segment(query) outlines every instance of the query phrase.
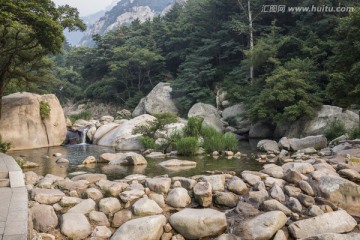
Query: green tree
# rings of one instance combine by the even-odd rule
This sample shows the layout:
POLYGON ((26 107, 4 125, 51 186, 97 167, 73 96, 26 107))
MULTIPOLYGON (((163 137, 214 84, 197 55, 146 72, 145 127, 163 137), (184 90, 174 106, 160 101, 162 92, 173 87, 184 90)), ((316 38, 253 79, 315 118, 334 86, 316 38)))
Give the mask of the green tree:
POLYGON ((49 69, 51 64, 45 57, 50 54, 55 54, 60 52, 64 42, 63 29, 68 28, 71 30, 85 30, 85 25, 79 18, 77 10, 68 6, 61 6, 57 8, 53 2, 49 0, 30 0, 24 1, 8 0, 0 2, 0 52, 1 56, 0 63, 0 119, 1 117, 1 99, 8 84, 13 81, 26 82, 35 82, 46 76, 48 72, 44 69, 49 69))
POLYGON ((308 59, 302 60, 298 59, 294 59, 281 66, 276 67, 271 76, 266 79, 266 84, 258 97, 255 101, 250 110, 250 116, 253 121, 262 120, 267 120, 276 124, 286 122, 294 121, 302 117, 314 117, 317 109, 321 107, 321 100, 315 94, 310 80, 314 63, 308 59))

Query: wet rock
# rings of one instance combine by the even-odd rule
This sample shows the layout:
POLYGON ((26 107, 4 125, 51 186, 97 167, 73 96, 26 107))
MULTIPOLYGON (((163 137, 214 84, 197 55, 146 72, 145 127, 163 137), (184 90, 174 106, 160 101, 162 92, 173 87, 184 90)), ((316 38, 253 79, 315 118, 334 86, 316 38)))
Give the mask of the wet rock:
POLYGON ((352 231, 357 224, 354 218, 349 215, 346 211, 341 210, 334 212, 326 213, 316 217, 311 218, 298 221, 290 224, 288 228, 291 235, 295 238, 305 238, 318 235, 318 234, 333 233, 341 233, 348 232, 352 231))
POLYGON ((48 232, 53 229, 57 227, 58 223, 58 218, 55 212, 53 207, 48 205, 47 205, 40 204, 35 206, 30 209, 32 218, 33 226, 36 231, 44 232, 48 232))
POLYGON ((204 237, 216 236, 222 233, 227 227, 227 223, 225 214, 221 212, 211 209, 185 209, 170 216, 169 221, 172 227, 183 236, 188 239, 196 239, 204 237))
POLYGON ((163 233, 163 227, 166 223, 166 218, 162 215, 157 215, 153 216, 149 216, 135 219, 127 222, 121 225, 109 240, 142 240, 155 239, 159 239, 163 233))
POLYGON ((170 191, 166 199, 166 203, 170 206, 171 206, 175 208, 183 208, 190 204, 191 203, 191 199, 189 195, 187 190, 184 188, 183 188, 179 187, 181 188, 176 188, 170 191))
POLYGON ((260 215, 241 224, 241 228, 243 237, 243 239, 253 239, 264 240, 269 239, 280 229, 284 226, 287 221, 287 217, 283 212, 279 211, 270 211, 272 212, 267 212, 260 215))
POLYGON ((79 213, 67 213, 63 215, 62 214, 61 232, 66 236, 71 239, 84 239, 88 237, 91 233, 91 226, 89 222, 85 216, 83 214, 79 213))
POLYGON ((211 205, 212 201, 212 187, 210 183, 206 182, 198 182, 194 187, 194 197, 195 199, 200 205, 204 207, 208 207, 211 205))
POLYGON ((155 201, 147 198, 148 197, 144 197, 144 198, 138 200, 133 204, 132 209, 133 213, 138 216, 144 216, 161 214, 163 211, 155 201))

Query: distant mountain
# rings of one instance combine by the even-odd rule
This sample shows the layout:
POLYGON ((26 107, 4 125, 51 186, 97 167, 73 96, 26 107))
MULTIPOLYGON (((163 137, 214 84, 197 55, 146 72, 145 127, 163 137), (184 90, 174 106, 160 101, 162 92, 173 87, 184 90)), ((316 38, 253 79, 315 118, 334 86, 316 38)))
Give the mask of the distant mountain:
MULTIPOLYGON (((124 25, 128 25, 137 18, 142 22, 148 19, 151 19, 160 14, 163 14, 171 9, 175 2, 183 3, 186 0, 120 0, 112 9, 108 11, 101 17, 95 22, 89 25, 87 30, 78 45, 83 46, 93 46, 92 35, 97 34, 103 35, 108 31, 112 30, 124 25)), ((92 20, 95 18, 91 18, 92 20)))

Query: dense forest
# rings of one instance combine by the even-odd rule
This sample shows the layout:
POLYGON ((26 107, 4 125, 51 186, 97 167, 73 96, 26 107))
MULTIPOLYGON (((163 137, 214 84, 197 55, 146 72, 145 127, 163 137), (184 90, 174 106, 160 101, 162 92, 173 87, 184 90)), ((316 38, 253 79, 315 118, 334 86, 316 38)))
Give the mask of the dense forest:
POLYGON ((46 61, 53 63, 51 68, 47 67, 46 81, 26 84, 16 79, 8 84, 4 94, 25 90, 36 92, 51 92, 56 94, 64 104, 68 101, 77 102, 96 101, 116 104, 131 110, 160 81, 172 82, 173 96, 183 114, 196 102, 216 104, 215 99, 220 90, 226 91, 228 99, 233 103, 243 102, 247 105, 250 119, 254 121, 265 120, 275 123, 295 120, 304 116, 312 117, 322 104, 330 104, 348 108, 356 108, 360 102, 358 96, 360 89, 360 10, 358 1, 322 0, 314 1, 306 0, 298 1, 284 0, 280 1, 240 0, 189 0, 183 5, 176 5, 168 14, 143 22, 135 21, 130 25, 109 32, 103 36, 94 35, 95 47, 71 47, 65 41, 61 54, 46 57, 46 61), (273 4, 288 6, 350 6, 354 7, 352 12, 312 12, 270 11, 264 11, 265 7, 273 4))

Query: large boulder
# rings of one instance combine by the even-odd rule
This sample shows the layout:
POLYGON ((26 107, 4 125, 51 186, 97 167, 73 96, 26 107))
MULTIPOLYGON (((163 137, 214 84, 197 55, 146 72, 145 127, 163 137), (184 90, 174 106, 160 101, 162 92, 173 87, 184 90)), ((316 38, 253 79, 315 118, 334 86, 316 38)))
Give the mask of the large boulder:
POLYGON ((213 106, 209 104, 200 103, 196 103, 196 104, 192 106, 188 113, 188 117, 198 117, 203 119, 203 124, 214 128, 218 131, 220 132, 224 131, 224 124, 221 120, 221 117, 219 111, 213 106))
POLYGON ((235 105, 228 107, 223 110, 222 115, 223 119, 227 122, 232 126, 236 128, 238 133, 243 134, 248 133, 249 131, 251 126, 251 122, 249 120, 246 116, 246 109, 244 103, 240 103, 235 105))
POLYGON ((219 235, 225 231, 227 227, 227 223, 225 214, 221 212, 211 209, 192 209, 188 208, 174 214, 170 216, 169 221, 173 228, 187 239, 196 239, 215 236, 219 235))
POLYGON ((249 132, 249 138, 272 138, 273 136, 274 130, 272 125, 266 122, 258 122, 252 125, 251 126, 249 132))
POLYGON ((316 149, 322 149, 326 147, 327 147, 327 138, 322 135, 317 135, 315 136, 310 136, 303 138, 299 139, 295 138, 289 139, 289 142, 291 150, 295 151, 307 148, 312 147, 316 149))
POLYGON ((119 124, 115 123, 109 123, 104 125, 103 125, 98 128, 95 133, 93 137, 93 143, 96 144, 97 144, 100 139, 107 133, 111 131, 113 129, 119 126, 119 124))
POLYGON ((10 142, 11 144, 12 150, 37 148, 61 145, 65 140, 67 131, 65 118, 63 110, 56 96, 52 94, 40 95, 24 92, 22 93, 15 93, 2 98, 2 108, 0 126, 0 131, 3 142, 10 142), (42 119, 40 112, 40 102, 47 102, 51 110, 47 118, 42 119))
POLYGON ((293 223, 289 225, 289 231, 293 237, 297 239, 300 238, 305 238, 313 236, 320 234, 331 233, 342 233, 349 232, 353 230, 357 224, 356 220, 345 211, 340 209, 339 211, 331 212, 320 215, 316 217, 311 218, 298 221, 293 223))
POLYGON ((121 124, 103 135, 103 137, 98 140, 97 144, 103 146, 115 146, 117 150, 130 151, 134 151, 141 150, 143 147, 139 139, 142 134, 133 134, 133 130, 138 126, 145 125, 157 119, 149 114, 145 114, 134 118, 130 120, 123 120, 122 124, 121 124))
POLYGON ((283 212, 279 211, 273 211, 264 213, 244 222, 240 226, 241 232, 243 236, 243 239, 248 240, 252 239, 263 240, 271 239, 274 234, 285 225, 287 221, 287 217, 283 212))
POLYGON ((294 123, 290 125, 288 129, 284 131, 283 135, 289 137, 306 137, 304 136, 323 134, 325 129, 330 123, 336 119, 342 121, 346 127, 349 129, 355 126, 359 126, 359 118, 358 114, 348 110, 344 111, 342 108, 328 105, 324 105, 320 111, 318 111, 317 116, 311 120, 305 119, 300 119, 294 123))
POLYGON ((171 89, 170 83, 162 82, 158 83, 146 97, 141 100, 133 112, 132 115, 134 118, 143 114, 151 114, 149 115, 164 113, 171 113, 178 114, 179 111, 171 97, 172 87, 171 89))
POLYGON ((269 140, 265 139, 264 140, 260 140, 257 145, 257 148, 258 150, 270 153, 279 153, 280 151, 277 142, 273 140, 269 140))
POLYGON ((143 217, 128 221, 120 226, 110 239, 111 240, 159 240, 163 232, 163 228, 166 223, 166 217, 162 215, 156 215, 152 216, 143 217))
POLYGON ((348 212, 354 216, 360 217, 360 187, 359 185, 348 180, 337 176, 329 175, 323 175, 316 181, 312 181, 312 187, 317 191, 319 195, 330 201, 348 212))

